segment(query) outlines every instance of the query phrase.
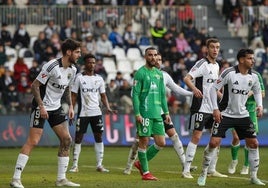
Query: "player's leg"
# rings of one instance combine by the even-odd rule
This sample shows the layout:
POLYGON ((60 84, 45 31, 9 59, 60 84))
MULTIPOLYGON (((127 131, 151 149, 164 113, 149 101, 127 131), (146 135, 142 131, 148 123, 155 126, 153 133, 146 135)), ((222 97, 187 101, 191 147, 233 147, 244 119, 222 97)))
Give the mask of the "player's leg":
POLYGON ((260 158, 259 155, 258 142, 256 138, 246 138, 246 144, 248 148, 248 153, 249 165, 250 173, 251 183, 259 185, 265 185, 264 183, 260 181, 257 177, 257 173, 259 168, 259 162, 260 158))
POLYGON ((21 182, 21 175, 28 161, 29 157, 30 154, 32 150, 39 142, 41 138, 43 131, 44 122, 45 120, 40 118, 40 111, 38 110, 34 110, 31 115, 30 124, 30 128, 28 137, 26 142, 23 146, 17 159, 13 176, 12 181, 10 184, 11 187, 15 187, 22 188, 24 187, 21 182), (36 122, 39 122, 37 125, 36 122))
POLYGON ((69 152, 72 139, 69 132, 69 126, 65 118, 65 114, 63 114, 61 109, 58 110, 58 111, 53 114, 50 115, 50 119, 49 122, 52 127, 53 130, 58 137, 60 141, 60 144, 58 152, 58 170, 57 177, 56 186, 70 186, 77 187, 81 184, 77 184, 70 181, 66 178, 66 173, 69 162, 69 152))
MULTIPOLYGON (((174 149, 176 153, 180 160, 180 162, 182 166, 182 168, 185 162, 185 155, 183 146, 181 140, 180 140, 178 135, 176 131, 172 122, 169 124, 164 123, 165 129, 166 134, 168 135, 172 142, 173 146, 174 149)), ((165 119, 165 116, 162 116, 164 122, 165 119)))
POLYGON ((202 131, 198 130, 194 130, 192 136, 191 141, 188 143, 185 154, 185 161, 183 170, 182 177, 187 178, 193 178, 191 174, 190 173, 190 168, 196 152, 197 146, 202 135, 202 131))
MULTIPOLYGON (((246 145, 245 144, 244 151, 244 164, 241 170, 240 174, 245 175, 249 173, 249 164, 248 153, 248 149, 246 145)), ((254 105, 252 106, 254 110, 250 110, 249 112, 250 118, 254 126, 254 128, 256 132, 257 135, 258 133, 258 120, 257 115, 255 110, 256 106, 257 105, 254 105)), ((249 107, 250 106, 247 106, 247 110, 249 107)))
POLYGON ((233 174, 235 173, 237 164, 238 164, 238 153, 240 146, 240 141, 238 136, 235 130, 236 129, 232 129, 232 136, 233 136, 231 148, 231 154, 232 160, 228 167, 228 173, 233 174))
POLYGON ((133 142, 129 152, 128 159, 126 167, 123 172, 123 173, 128 175, 131 174, 132 167, 136 159, 137 159, 138 154, 137 150, 138 152, 138 144, 139 140, 137 135, 136 138, 134 142, 133 142))
POLYGON ((202 172, 199 177, 197 182, 199 186, 204 186, 206 183, 206 178, 208 173, 208 169, 210 165, 212 159, 216 154, 217 150, 217 146, 218 148, 221 141, 221 138, 219 137, 211 137, 209 143, 205 149, 203 157, 202 172))
POLYGON ((104 156, 104 146, 102 138, 103 128, 103 124, 102 115, 97 116, 91 117, 90 118, 90 122, 91 126, 95 141, 94 148, 96 156, 96 170, 99 172, 109 172, 109 170, 104 168, 103 164, 102 164, 104 156))
POLYGON ((89 122, 89 118, 85 117, 79 117, 76 122, 76 128, 75 137, 74 141, 75 141, 73 148, 73 162, 72 166, 69 171, 72 172, 78 172, 79 170, 78 166, 79 162, 79 159, 81 151, 81 145, 83 138, 83 137, 87 130, 89 122))

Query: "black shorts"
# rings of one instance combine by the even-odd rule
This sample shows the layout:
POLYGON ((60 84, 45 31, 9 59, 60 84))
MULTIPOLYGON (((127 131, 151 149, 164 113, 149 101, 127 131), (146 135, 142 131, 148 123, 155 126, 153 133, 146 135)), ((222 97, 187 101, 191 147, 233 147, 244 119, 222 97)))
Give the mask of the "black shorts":
POLYGON ((255 131, 253 122, 251 121, 250 117, 240 118, 231 118, 223 116, 221 123, 215 123, 213 126, 212 133, 212 137, 220 137, 224 138, 226 137, 225 135, 226 131, 230 128, 234 128, 236 131, 238 135, 240 140, 241 140, 245 138, 256 138, 256 134, 257 135, 255 131))
POLYGON ((168 124, 165 123, 166 116, 167 115, 163 114, 161 115, 164 123, 165 132, 167 132, 167 130, 174 128, 173 122, 172 121, 168 124))
POLYGON ((93 133, 102 133, 104 128, 103 129, 103 124, 102 115, 98 115, 100 116, 84 117, 80 117, 77 119, 76 126, 76 132, 79 133, 83 133, 83 134, 87 132, 88 125, 90 122, 91 128, 93 133))
POLYGON ((197 130, 201 131, 205 128, 206 129, 212 129, 212 127, 214 122, 213 115, 211 114, 201 112, 197 112, 195 113, 191 113, 190 118, 189 125, 189 129, 192 130, 197 130))
MULTIPOLYGON (((67 121, 67 116, 61 106, 59 109, 52 111, 47 111, 49 116, 49 118, 47 120, 49 123, 51 127, 53 127, 60 124, 65 121, 67 121)), ((36 108, 32 110, 30 117, 30 127, 39 128, 43 129, 44 127, 45 121, 46 119, 41 118, 40 113, 40 109, 38 108, 36 108)))

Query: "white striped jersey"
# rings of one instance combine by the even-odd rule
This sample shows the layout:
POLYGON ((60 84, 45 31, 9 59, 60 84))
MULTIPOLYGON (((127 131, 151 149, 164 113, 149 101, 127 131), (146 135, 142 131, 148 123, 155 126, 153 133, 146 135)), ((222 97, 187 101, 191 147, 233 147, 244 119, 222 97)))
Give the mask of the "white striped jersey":
POLYGON ((78 73, 76 77, 71 91, 77 94, 78 94, 77 102, 78 106, 78 116, 81 117, 88 117, 100 115, 102 114, 100 107, 100 94, 105 93, 105 83, 103 79, 100 75, 96 74, 92 75, 93 76, 86 75, 82 73, 78 73))
MULTIPOLYGON (((39 74, 36 79, 41 83, 44 84, 40 86, 40 94, 43 101, 44 106, 47 111, 52 111, 57 109, 60 108, 61 104, 61 99, 63 95, 66 88, 71 85, 75 76, 77 70, 75 66, 72 65, 66 68, 63 67, 61 58, 57 59, 54 59, 44 64, 39 74)), ((36 108, 38 106, 35 100, 33 100, 33 104, 36 108)))
POLYGON ((219 73, 219 65, 216 61, 216 63, 211 63, 207 58, 203 58, 198 61, 195 64, 191 69, 188 74, 192 76, 194 80, 195 84, 196 87, 202 92, 203 96, 203 98, 196 98, 194 95, 192 99, 191 111, 192 113, 197 112, 209 113, 212 114, 213 112, 212 104, 211 103, 209 91, 214 82, 218 79, 219 73))

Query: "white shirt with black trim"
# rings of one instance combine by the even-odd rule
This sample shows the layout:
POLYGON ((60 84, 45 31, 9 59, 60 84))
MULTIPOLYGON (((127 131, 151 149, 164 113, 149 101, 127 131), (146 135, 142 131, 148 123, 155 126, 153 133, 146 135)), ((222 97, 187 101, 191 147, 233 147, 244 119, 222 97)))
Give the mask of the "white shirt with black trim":
POLYGON ((78 116, 81 117, 90 117, 100 115, 102 114, 100 107, 100 94, 105 93, 105 83, 103 79, 100 75, 96 74, 95 74, 91 76, 82 74, 84 73, 79 73, 76 77, 71 91, 75 93, 79 94, 77 104, 78 102, 78 116))
MULTIPOLYGON (((60 108, 61 104, 61 99, 63 95, 66 88, 71 85, 75 76, 77 70, 75 66, 72 65, 66 68, 65 69, 62 65, 61 58, 57 59, 54 59, 44 64, 39 74, 36 79, 41 83, 44 84, 40 86, 40 94, 43 101, 44 106, 47 111, 52 111, 57 109, 60 108)), ((36 101, 34 105, 36 105, 37 107, 36 101)))
MULTIPOLYGON (((261 90, 259 81, 258 76, 255 72, 250 70, 247 74, 241 74, 238 68, 238 66, 234 66, 225 70, 220 76, 216 83, 213 85, 214 89, 220 90, 223 86, 225 91, 226 90, 228 91, 223 93, 228 95, 229 96, 223 96, 223 100, 227 100, 225 101, 220 101, 225 103, 228 105, 223 110, 221 115, 233 118, 240 118, 247 117, 249 116, 249 112, 247 110, 245 105, 248 98, 248 93, 252 90, 254 94, 254 97, 256 97, 259 104, 256 105, 261 106, 262 106, 262 101, 261 90)), ((211 94, 215 97, 212 98, 214 105, 217 97, 215 95, 216 92, 214 90, 211 94)))

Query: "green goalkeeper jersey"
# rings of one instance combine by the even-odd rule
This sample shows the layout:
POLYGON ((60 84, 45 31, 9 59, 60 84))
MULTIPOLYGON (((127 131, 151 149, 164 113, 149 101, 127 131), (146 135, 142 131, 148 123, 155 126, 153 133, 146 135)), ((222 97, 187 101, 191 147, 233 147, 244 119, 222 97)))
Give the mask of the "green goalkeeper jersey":
POLYGON ((145 66, 143 66, 135 73, 134 77, 134 81, 132 91, 132 98, 133 102, 134 112, 136 116, 140 115, 144 118, 161 118, 161 112, 162 108, 165 114, 166 114, 170 113, 168 111, 167 102, 165 94, 165 89, 162 72, 156 68, 149 69, 145 66))
MULTIPOLYGON (((246 107, 249 112, 254 112, 256 111, 255 107, 256 109, 256 103, 253 95, 251 95, 248 99, 246 103, 246 107)), ((258 78, 259 80, 262 93, 266 92, 265 91, 265 88, 263 82, 262 76, 257 72, 258 78)))

